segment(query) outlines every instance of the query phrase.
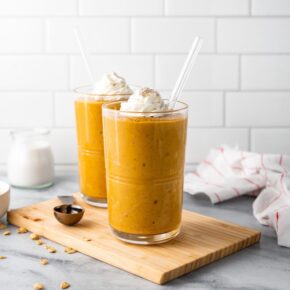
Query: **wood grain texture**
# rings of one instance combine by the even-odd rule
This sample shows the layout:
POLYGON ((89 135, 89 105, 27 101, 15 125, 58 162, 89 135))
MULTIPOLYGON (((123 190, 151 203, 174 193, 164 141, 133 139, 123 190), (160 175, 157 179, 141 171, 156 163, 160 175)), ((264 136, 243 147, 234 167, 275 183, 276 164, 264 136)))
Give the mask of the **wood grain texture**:
POLYGON ((86 204, 75 194, 78 204, 86 209, 83 220, 78 225, 70 227, 59 224, 53 216, 53 207, 60 204, 58 200, 54 199, 11 211, 7 214, 9 223, 26 228, 48 239, 63 245, 71 247, 82 253, 159 284, 163 284, 178 277, 249 246, 259 241, 260 237, 260 232, 192 212, 184 210, 183 215, 182 229, 180 234, 176 239, 164 244, 149 246, 130 245, 120 241, 113 237, 108 226, 106 209, 96 208, 86 204))

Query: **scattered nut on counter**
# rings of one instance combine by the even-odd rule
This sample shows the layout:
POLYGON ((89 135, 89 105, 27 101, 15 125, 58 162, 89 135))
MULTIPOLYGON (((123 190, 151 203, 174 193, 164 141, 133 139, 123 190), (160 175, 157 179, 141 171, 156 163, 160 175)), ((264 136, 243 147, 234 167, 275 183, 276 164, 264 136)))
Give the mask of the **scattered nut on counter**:
POLYGON ((46 288, 45 287, 42 283, 36 283, 33 285, 33 289, 37 290, 41 290, 46 288))
POLYGON ((56 249, 54 247, 47 245, 45 245, 46 250, 50 253, 56 253, 56 249))
POLYGON ((66 289, 70 287, 70 284, 67 282, 63 282, 60 284, 60 288, 62 289, 66 289))
MULTIPOLYGON (((40 236, 34 233, 30 233, 30 239, 35 240, 37 245, 42 245, 44 244, 43 240, 40 239, 40 236)), ((32 286, 34 290, 41 290, 45 289, 45 288, 44 284, 40 283, 36 283, 32 286)), ((76 250, 70 247, 66 247, 64 250, 67 254, 72 254, 77 252, 76 250)), ((45 245, 46 250, 51 253, 56 253, 56 249, 54 247, 47 245, 45 245)), ((60 287, 62 289, 66 289, 70 288, 71 285, 67 282, 61 282, 60 287)), ((18 235, 19 234, 23 234, 28 232, 28 230, 27 229, 23 227, 19 227, 17 230, 18 235)), ((40 258, 40 263, 41 265, 45 265, 49 264, 49 263, 48 259, 44 258, 40 258)), ((6 231, 2 233, 2 234, 6 236, 11 235, 11 231, 6 231)), ((4 229, 8 227, 4 224, 0 223, 0 230, 4 229)), ((0 260, 7 259, 7 257, 5 256, 1 256, 0 254, 0 260)), ((83 238, 83 240, 87 241, 91 241, 91 239, 87 238, 83 238)))
POLYGON ((17 229, 17 233, 20 234, 27 233, 28 231, 26 228, 22 227, 21 227, 17 229))
POLYGON ((30 236, 31 239, 34 240, 39 240, 40 238, 40 236, 34 233, 33 232, 30 236))
POLYGON ((2 233, 4 234, 2 235, 6 236, 11 235, 11 232, 10 231, 6 231, 2 233))
POLYGON ((38 240, 36 240, 36 244, 39 245, 43 245, 45 243, 40 239, 38 240))
POLYGON ((64 252, 69 253, 67 254, 72 254, 78 252, 76 250, 70 247, 66 247, 64 250, 64 252))
POLYGON ((83 236, 83 240, 86 241, 92 241, 92 239, 84 237, 83 236))
POLYGON ((47 265, 49 263, 48 259, 43 258, 41 259, 40 260, 40 264, 45 265, 47 265))

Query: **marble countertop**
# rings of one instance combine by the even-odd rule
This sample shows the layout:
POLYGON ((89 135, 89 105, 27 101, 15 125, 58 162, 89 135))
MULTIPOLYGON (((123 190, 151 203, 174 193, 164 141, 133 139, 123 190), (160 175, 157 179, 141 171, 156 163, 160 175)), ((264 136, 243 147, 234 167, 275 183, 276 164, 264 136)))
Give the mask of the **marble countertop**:
MULTIPOLYGON (((71 289, 84 289, 88 290, 95 289, 140 289, 144 290, 149 289, 214 289, 268 289, 290 289, 290 249, 277 246, 275 233, 273 229, 260 225, 252 215, 252 197, 242 197, 217 205, 212 205, 204 195, 193 197, 185 193, 184 198, 184 208, 221 219, 257 229, 262 232, 262 238, 260 243, 188 274, 165 285, 160 286, 94 259, 78 253, 72 255, 64 254, 62 246, 48 242, 60 250, 54 255, 48 253, 31 241, 27 235, 16 235, 16 227, 8 226, 13 235, 9 236, 0 235, 0 255, 8 257, 4 260, 0 260, 0 290, 33 289, 32 285, 37 282, 43 283, 47 289, 59 289, 59 284, 64 280, 71 284, 71 289), (46 267, 39 264, 39 258, 48 258, 50 262, 46 267)), ((12 188, 11 197, 11 208, 19 207, 45 200, 57 195, 69 194, 78 190, 77 175, 61 173, 58 177, 54 186, 44 190, 23 190, 12 188)), ((5 181, 5 176, 0 179, 5 181)))

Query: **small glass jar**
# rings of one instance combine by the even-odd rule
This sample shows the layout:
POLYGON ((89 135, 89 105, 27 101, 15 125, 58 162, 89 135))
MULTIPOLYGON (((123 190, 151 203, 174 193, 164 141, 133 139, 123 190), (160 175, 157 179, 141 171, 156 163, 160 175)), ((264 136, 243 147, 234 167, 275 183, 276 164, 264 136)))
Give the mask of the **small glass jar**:
POLYGON ((16 187, 34 189, 46 188, 53 184, 54 176, 54 161, 48 137, 50 132, 46 129, 41 128, 37 129, 23 129, 11 131, 12 143, 8 158, 8 178, 12 186, 16 187))

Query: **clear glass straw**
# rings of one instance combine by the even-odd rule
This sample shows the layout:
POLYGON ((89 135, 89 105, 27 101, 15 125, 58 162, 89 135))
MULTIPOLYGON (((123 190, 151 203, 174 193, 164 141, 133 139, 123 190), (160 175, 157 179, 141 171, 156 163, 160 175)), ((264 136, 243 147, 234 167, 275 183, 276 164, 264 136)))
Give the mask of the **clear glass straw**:
POLYGON ((173 109, 179 97, 182 90, 183 90, 184 86, 188 79, 195 62, 203 43, 202 39, 196 36, 194 40, 185 62, 179 75, 171 95, 169 102, 169 109, 173 109))
POLYGON ((92 69, 88 60, 88 54, 84 45, 83 39, 81 34, 77 27, 75 27, 74 30, 75 35, 80 51, 81 55, 87 71, 89 77, 92 84, 95 83, 95 79, 93 74, 92 69))

